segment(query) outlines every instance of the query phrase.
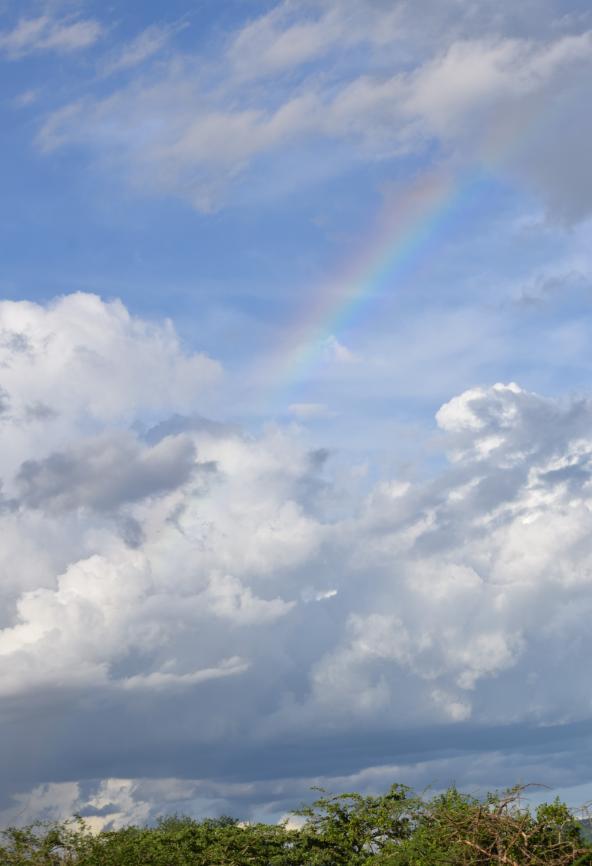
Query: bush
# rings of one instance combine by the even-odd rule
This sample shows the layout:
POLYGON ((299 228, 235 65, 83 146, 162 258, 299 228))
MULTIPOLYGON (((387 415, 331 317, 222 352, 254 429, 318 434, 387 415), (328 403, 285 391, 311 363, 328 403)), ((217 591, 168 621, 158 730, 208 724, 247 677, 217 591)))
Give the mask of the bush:
POLYGON ((407 788, 396 784, 383 796, 364 796, 355 792, 334 796, 322 791, 319 799, 295 812, 306 820, 298 831, 284 825, 242 824, 227 816, 199 821, 176 815, 161 819, 154 827, 131 827, 92 834, 81 818, 59 824, 39 824, 24 828, 10 828, 3 832, 0 859, 1 866, 592 866, 592 845, 584 840, 583 826, 559 800, 532 811, 524 806, 521 788, 479 799, 462 794, 454 788, 430 799, 416 796, 407 788))
POLYGON ((503 795, 493 794, 482 800, 465 795, 452 788, 442 795, 422 804, 417 815, 415 830, 393 853, 378 859, 377 863, 393 866, 485 866, 491 864, 510 866, 592 866, 592 850, 584 841, 580 824, 565 806, 557 800, 553 803, 540 806, 534 813, 523 805, 522 788, 516 788, 503 795))

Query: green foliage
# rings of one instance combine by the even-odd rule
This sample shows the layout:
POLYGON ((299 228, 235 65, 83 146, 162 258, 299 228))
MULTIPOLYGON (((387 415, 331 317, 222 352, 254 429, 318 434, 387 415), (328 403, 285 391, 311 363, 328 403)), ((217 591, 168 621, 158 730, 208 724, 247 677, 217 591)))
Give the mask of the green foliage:
POLYGON ((243 824, 228 816, 197 821, 185 816, 173 815, 158 821, 155 827, 129 827, 92 834, 81 818, 59 824, 39 824, 24 828, 10 828, 3 832, 0 853, 1 866, 495 866, 592 866, 592 846, 584 840, 582 825, 558 799, 532 812, 523 805, 521 788, 479 799, 465 795, 453 788, 433 798, 417 797, 406 787, 394 785, 382 796, 364 796, 354 792, 333 796, 322 790, 319 799, 295 812, 305 821, 299 829, 289 829, 287 825, 243 824))
POLYGON ((522 804, 520 788, 512 789, 504 795, 492 794, 481 800, 462 794, 453 787, 444 794, 422 804, 414 832, 392 854, 377 861, 385 866, 472 866, 488 866, 492 864, 511 866, 592 866, 592 848, 587 848, 578 822, 565 806, 558 801, 540 806, 534 814, 522 804))
POLYGON ((368 862, 374 854, 408 837, 412 826, 412 816, 419 802, 409 797, 409 788, 394 784, 384 796, 363 796, 358 793, 347 793, 337 796, 323 796, 311 805, 303 807, 295 813, 307 820, 299 833, 296 845, 297 863, 305 863, 311 866, 337 866, 341 864, 362 864, 368 862))

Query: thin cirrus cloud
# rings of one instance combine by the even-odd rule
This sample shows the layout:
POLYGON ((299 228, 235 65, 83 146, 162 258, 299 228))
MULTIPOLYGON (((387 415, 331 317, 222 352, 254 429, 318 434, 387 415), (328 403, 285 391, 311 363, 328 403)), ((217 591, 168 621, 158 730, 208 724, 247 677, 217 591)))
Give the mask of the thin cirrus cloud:
POLYGON ((101 64, 101 73, 106 76, 127 71, 145 63, 163 50, 171 41, 175 35, 188 26, 186 22, 181 21, 172 25, 166 26, 153 25, 147 28, 117 51, 112 58, 101 64))
POLYGON ((20 18, 12 29, 0 31, 0 52, 11 59, 16 60, 31 54, 46 52, 52 52, 65 54, 82 50, 90 47, 102 37, 104 30, 100 23, 94 19, 68 18, 55 18, 49 15, 42 15, 35 18, 20 18))

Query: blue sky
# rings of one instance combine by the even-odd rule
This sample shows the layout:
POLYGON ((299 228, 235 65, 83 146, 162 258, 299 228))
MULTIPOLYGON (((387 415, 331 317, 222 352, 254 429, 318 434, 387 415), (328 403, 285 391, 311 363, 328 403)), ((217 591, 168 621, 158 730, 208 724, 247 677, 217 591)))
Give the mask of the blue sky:
MULTIPOLYGON (((162 9, 115 7, 107 14, 88 5, 51 7, 47 30, 85 25, 78 44, 43 48, 43 31, 22 47, 8 47, 24 16, 22 4, 6 9, 3 85, 3 290, 8 298, 49 299, 64 292, 87 291, 122 299, 131 312, 148 317, 170 316, 188 346, 210 352, 244 383, 245 371, 281 342, 315 295, 369 245, 386 195, 396 209, 396 196, 424 172, 450 162, 460 185, 480 153, 470 126, 481 97, 494 102, 486 124, 506 123, 504 101, 515 98, 509 83, 484 82, 485 93, 450 95, 450 100, 465 99, 458 129, 440 136, 420 129, 411 145, 396 140, 410 134, 394 125, 391 142, 380 118, 349 117, 336 130, 306 129, 306 111, 276 143, 273 132, 259 131, 260 142, 239 141, 251 133, 246 112, 260 112, 264 119, 296 99, 330 99, 373 74, 378 82, 422 63, 427 67, 451 45, 428 27, 422 44, 402 47, 393 12, 374 2, 369 17, 375 29, 382 14, 393 29, 392 41, 376 44, 375 33, 350 42, 340 32, 365 12, 362 2, 338 17, 306 5, 266 14, 267 4, 178 4, 162 9), (319 46, 308 54, 257 69, 245 36, 266 24, 264 51, 280 36, 317 20, 319 46), (216 130, 171 169, 162 151, 175 148, 207 110, 210 124, 244 123, 233 151, 216 158, 216 130), (161 128, 179 124, 176 144, 161 128)), ((520 305, 519 300, 550 280, 568 282, 585 266, 586 235, 561 211, 575 208, 575 190, 565 189, 555 212, 549 212, 554 166, 534 183, 510 158, 481 166, 488 175, 428 237, 406 273, 388 275, 342 334, 332 335, 368 352, 410 321, 417 341, 435 340, 430 323, 441 315, 476 318, 493 354, 469 353, 455 379, 433 389, 421 408, 429 415, 450 392, 478 381, 518 377, 531 387, 584 386, 579 360, 524 357, 524 334, 536 347, 543 318, 553 334, 581 316, 581 297, 558 310, 554 295, 520 305)), ((483 8, 486 39, 502 39, 538 37, 543 55, 551 32, 566 40, 582 32, 582 11, 556 6, 545 35, 525 11, 518 22, 483 8)), ((352 397, 352 383, 339 371, 339 382, 323 388, 315 368, 293 388, 300 402, 334 402, 343 387, 352 397)), ((533 107, 535 136, 557 136, 557 109, 546 103, 533 107)), ((478 25, 446 4, 440 11, 452 32, 473 37, 478 25)), ((432 346, 437 372, 423 358, 420 372, 440 379, 443 357, 455 364, 456 346, 432 346)), ((510 131, 510 150, 533 146, 519 129, 510 131)), ((380 401, 401 398, 391 383, 381 383, 380 401)), ((240 405, 241 420, 252 420, 253 404, 240 405)), ((44 7, 31 7, 31 20, 40 20, 44 7)), ((561 160, 562 140, 557 140, 552 159, 561 160)), ((429 6, 414 17, 430 19, 429 6)), ((403 23, 412 33, 418 20, 403 23)), ((282 413, 281 397, 271 410, 282 413)))
POLYGON ((489 787, 534 779, 584 800, 592 769, 580 756, 592 710, 585 660, 589 654, 591 489, 590 314, 592 13, 587 2, 538 0, 523 3, 383 0, 301 0, 98 4, 81 0, 0 1, 0 313, 3 558, 0 690, 10 709, 3 723, 10 770, 0 794, 3 821, 81 811, 115 824, 173 810, 278 817, 300 801, 312 783, 377 790, 393 781, 489 787), (45 745, 32 762, 25 760, 33 737, 45 745))

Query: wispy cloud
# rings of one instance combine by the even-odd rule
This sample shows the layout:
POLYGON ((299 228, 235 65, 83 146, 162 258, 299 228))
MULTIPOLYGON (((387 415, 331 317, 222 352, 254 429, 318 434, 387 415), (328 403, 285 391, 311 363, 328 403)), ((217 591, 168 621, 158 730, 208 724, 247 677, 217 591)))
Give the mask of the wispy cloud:
POLYGON ((276 75, 313 62, 333 51, 364 44, 377 48, 397 38, 397 31, 402 18, 402 8, 394 3, 391 8, 363 6, 351 1, 320 3, 309 0, 298 6, 288 0, 277 5, 269 12, 248 23, 232 38, 228 50, 228 58, 236 74, 247 79, 276 75))
POLYGON ((86 48, 94 44, 103 34, 103 26, 95 19, 66 18, 56 19, 48 15, 42 15, 35 18, 21 18, 11 30, 0 31, 0 50, 9 58, 15 60, 30 54, 42 52, 69 53, 86 48))
POLYGON ((146 675, 137 675, 126 678, 116 685, 122 688, 132 690, 136 689, 140 690, 145 689, 151 692, 167 689, 182 688, 188 688, 210 680, 234 676, 245 672, 249 666, 247 662, 237 656, 222 660, 216 667, 181 674, 177 674, 167 671, 156 671, 146 675))
POLYGON ((188 26, 187 22, 180 22, 167 26, 153 25, 148 27, 133 39, 119 48, 102 66, 101 72, 106 76, 129 70, 144 63, 162 51, 171 41, 174 36, 183 29, 188 26))
MULTIPOLYGON (((331 4, 321 13, 315 5, 283 4, 229 36, 220 56, 178 53, 147 75, 143 63, 162 49, 181 25, 148 28, 104 64, 105 74, 141 67, 144 72, 107 94, 60 107, 46 118, 37 140, 45 151, 69 144, 83 144, 106 166, 123 174, 131 185, 146 192, 174 194, 190 201, 202 211, 217 210, 236 187, 249 182, 250 171, 263 156, 272 165, 304 143, 311 155, 329 141, 337 145, 343 170, 360 161, 390 160, 428 152, 435 146, 455 164, 482 163, 533 186, 558 215, 569 220, 581 219, 592 207, 592 191, 582 179, 592 136, 592 125, 578 110, 590 97, 592 31, 548 33, 542 38, 525 38, 491 32, 475 33, 473 25, 447 29, 437 42, 416 38, 411 48, 404 40, 412 31, 400 5, 391 12, 373 10, 362 23, 358 6, 331 4), (561 92, 563 109, 578 119, 577 125, 560 122, 552 107, 561 92), (339 52, 342 39, 348 45, 372 44, 373 52, 339 52), (321 76, 313 62, 328 51, 321 76), (564 160, 567 135, 572 160, 564 160), (290 69, 290 75, 275 74, 290 69)), ((315 160, 310 182, 318 182, 319 162, 315 160)), ((326 174, 336 170, 327 161, 326 174)))
POLYGON ((24 91, 15 98, 14 103, 17 107, 22 108, 32 105, 40 99, 40 90, 32 88, 24 91))

